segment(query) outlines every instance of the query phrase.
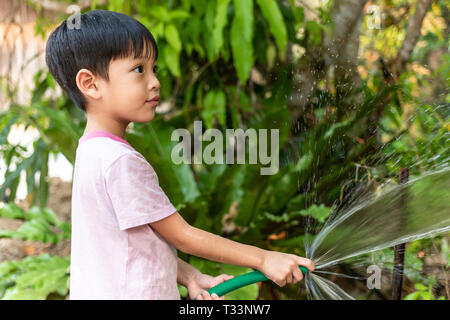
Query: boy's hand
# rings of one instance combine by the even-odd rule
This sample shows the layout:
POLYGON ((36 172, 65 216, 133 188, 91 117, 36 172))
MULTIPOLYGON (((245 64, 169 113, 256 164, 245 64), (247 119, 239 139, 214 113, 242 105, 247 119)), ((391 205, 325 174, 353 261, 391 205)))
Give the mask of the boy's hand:
POLYGON ((222 274, 216 277, 213 277, 199 272, 195 275, 191 281, 187 286, 189 297, 192 301, 195 297, 198 300, 225 300, 225 296, 219 297, 215 294, 210 295, 207 290, 223 282, 233 278, 235 276, 224 274, 222 274))
POLYGON ((272 251, 266 251, 262 265, 259 269, 266 277, 274 282, 281 287, 289 283, 297 283, 303 279, 303 275, 299 267, 300 265, 305 267, 312 271, 314 270, 314 263, 309 259, 295 255, 272 251))

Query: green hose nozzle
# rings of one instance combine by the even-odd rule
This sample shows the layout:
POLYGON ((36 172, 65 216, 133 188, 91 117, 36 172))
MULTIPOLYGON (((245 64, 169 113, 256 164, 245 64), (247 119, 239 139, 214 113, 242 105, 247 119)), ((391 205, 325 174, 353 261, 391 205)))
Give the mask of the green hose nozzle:
MULTIPOLYGON (((245 286, 255 283, 268 280, 268 279, 264 274, 259 271, 254 271, 236 277, 222 283, 209 289, 208 292, 210 295, 216 293, 219 297, 224 295, 230 292, 245 286)), ((308 268, 301 266, 299 266, 304 276, 308 273, 308 268)))

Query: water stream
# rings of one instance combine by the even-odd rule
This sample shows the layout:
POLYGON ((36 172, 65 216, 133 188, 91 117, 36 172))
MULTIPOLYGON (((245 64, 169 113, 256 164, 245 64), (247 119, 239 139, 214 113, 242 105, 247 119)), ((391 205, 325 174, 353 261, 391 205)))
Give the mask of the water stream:
POLYGON ((306 283, 309 294, 316 299, 355 299, 332 282, 318 275, 318 273, 328 273, 321 269, 333 266, 344 260, 371 252, 420 239, 430 237, 450 230, 450 168, 440 170, 432 172, 411 180, 408 183, 386 187, 380 194, 365 198, 356 205, 331 218, 310 244, 306 244, 306 256, 314 261, 317 272, 309 275, 306 279, 306 283))

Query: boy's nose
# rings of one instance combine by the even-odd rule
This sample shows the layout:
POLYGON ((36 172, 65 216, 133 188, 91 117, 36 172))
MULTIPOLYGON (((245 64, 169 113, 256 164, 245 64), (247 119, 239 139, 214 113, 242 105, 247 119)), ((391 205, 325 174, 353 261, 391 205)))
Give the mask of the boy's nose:
POLYGON ((160 83, 158 79, 155 76, 154 79, 152 79, 149 81, 148 88, 150 91, 158 90, 159 92, 160 87, 160 83))

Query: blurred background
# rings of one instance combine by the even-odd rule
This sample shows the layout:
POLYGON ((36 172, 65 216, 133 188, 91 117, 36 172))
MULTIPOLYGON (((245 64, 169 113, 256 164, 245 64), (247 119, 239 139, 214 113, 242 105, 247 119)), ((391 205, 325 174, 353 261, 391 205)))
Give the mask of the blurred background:
MULTIPOLYGON (((71 185, 76 148, 86 123, 84 115, 54 81, 45 64, 45 43, 52 29, 78 11, 83 13, 96 8, 117 11, 133 16, 151 31, 158 44, 158 77, 161 83, 161 102, 154 120, 145 124, 134 123, 128 128, 127 139, 154 167, 162 187, 178 210, 190 224, 237 241, 261 247, 306 256, 305 242, 312 241, 330 215, 345 212, 363 196, 373 197, 385 187, 402 183, 401 172, 407 169, 409 179, 447 168, 450 160, 450 103, 449 6, 445 0, 315 0, 178 0, 162 1, 88 0, 84 1, 0 0, 0 299, 69 299, 71 185), (280 129, 280 171, 272 176, 261 176, 259 164, 173 164, 170 155, 175 142, 169 139, 174 128, 193 130, 194 120, 202 120, 204 129, 280 129)), ((402 299, 449 299, 449 234, 442 234, 408 243, 404 247, 402 299)), ((330 274, 328 278, 356 299, 392 299, 392 276, 396 248, 386 248, 364 255, 365 267, 375 263, 383 269, 381 288, 368 289, 365 282, 355 279, 366 275, 353 268, 351 261, 339 263, 335 272, 353 274, 353 278, 330 274)), ((306 299, 309 295, 303 284, 281 287, 269 282, 249 286, 229 294, 227 299, 306 299)), ((246 268, 220 264, 193 257, 180 252, 179 256, 205 273, 213 275, 225 272, 236 275, 250 271, 246 268)), ((180 293, 185 299, 187 290, 180 286, 180 293)))

